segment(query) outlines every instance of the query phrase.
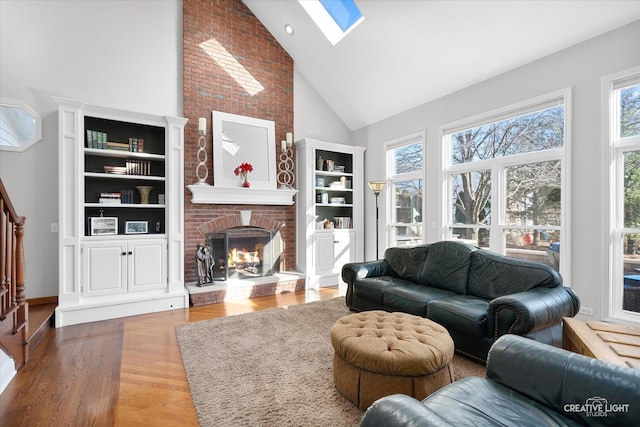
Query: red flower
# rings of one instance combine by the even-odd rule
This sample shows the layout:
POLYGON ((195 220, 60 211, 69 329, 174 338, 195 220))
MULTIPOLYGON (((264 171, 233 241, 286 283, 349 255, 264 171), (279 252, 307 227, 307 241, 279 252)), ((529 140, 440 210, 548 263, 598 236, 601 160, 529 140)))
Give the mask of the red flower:
POLYGON ((245 162, 240 165, 234 169, 234 173, 236 176, 241 175, 245 176, 248 173, 253 171, 253 166, 250 164, 245 162))

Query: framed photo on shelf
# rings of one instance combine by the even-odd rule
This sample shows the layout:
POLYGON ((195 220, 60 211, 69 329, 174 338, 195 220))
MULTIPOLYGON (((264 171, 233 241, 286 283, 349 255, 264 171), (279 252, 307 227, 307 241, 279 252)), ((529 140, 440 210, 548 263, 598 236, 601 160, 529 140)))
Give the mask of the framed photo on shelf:
POLYGON ((325 187, 325 182, 324 177, 316 177, 316 187, 325 187))
POLYGON ((118 235, 118 217, 90 217, 90 235, 94 236, 107 235, 118 235))
POLYGON ((125 234, 148 234, 148 221, 126 221, 125 226, 125 234))

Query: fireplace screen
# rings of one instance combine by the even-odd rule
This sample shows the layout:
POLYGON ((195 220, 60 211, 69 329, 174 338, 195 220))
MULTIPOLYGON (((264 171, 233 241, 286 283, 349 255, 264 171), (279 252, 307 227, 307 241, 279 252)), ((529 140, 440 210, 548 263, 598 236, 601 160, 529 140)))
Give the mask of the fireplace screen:
POLYGON ((214 263, 212 270, 212 280, 242 279, 266 276, 273 274, 274 261, 273 256, 274 251, 273 244, 273 233, 269 230, 251 227, 242 227, 225 230, 224 232, 208 233, 208 243, 214 263))

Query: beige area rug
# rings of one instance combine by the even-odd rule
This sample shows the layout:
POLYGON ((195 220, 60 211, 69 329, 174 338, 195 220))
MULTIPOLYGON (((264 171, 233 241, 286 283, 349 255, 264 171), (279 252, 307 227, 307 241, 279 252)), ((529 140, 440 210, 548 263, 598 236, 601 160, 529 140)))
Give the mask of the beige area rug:
MULTIPOLYGON (((358 426, 363 413, 334 388, 332 369, 333 349, 330 342, 330 328, 338 318, 350 314, 343 297, 334 299, 261 311, 177 326, 176 333, 199 422, 203 426, 358 426)), ((484 367, 456 355, 453 362, 456 379, 471 375, 484 376, 484 367)))

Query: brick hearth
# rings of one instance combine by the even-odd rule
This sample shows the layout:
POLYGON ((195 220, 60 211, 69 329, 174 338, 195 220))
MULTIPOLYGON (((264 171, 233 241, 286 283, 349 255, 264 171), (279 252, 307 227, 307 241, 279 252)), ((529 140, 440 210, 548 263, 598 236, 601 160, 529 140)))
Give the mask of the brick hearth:
POLYGON ((235 300, 267 296, 290 292, 297 292, 305 290, 305 280, 303 274, 293 273, 279 273, 272 276, 268 276, 247 280, 230 280, 206 286, 198 287, 194 284, 189 284, 186 286, 189 292, 190 298, 190 305, 197 306, 235 300))

